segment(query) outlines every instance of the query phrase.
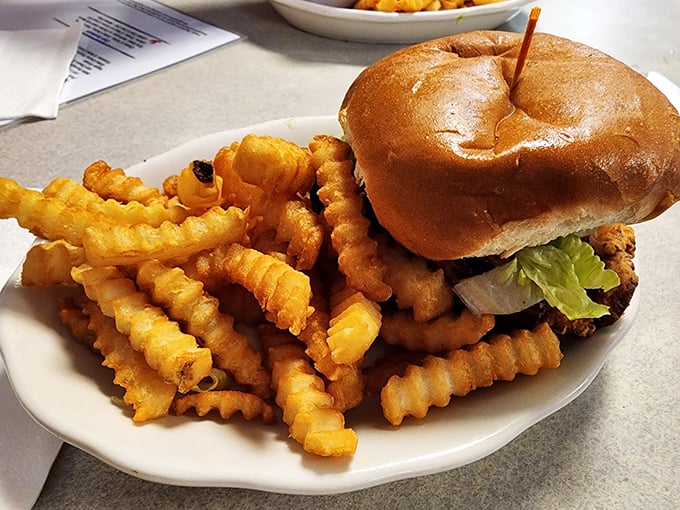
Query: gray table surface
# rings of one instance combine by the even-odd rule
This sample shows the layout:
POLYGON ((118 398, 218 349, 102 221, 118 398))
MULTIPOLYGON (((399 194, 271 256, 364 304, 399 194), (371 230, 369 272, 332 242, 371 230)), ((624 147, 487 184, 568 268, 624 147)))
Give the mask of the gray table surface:
MULTIPOLYGON (((591 508, 680 508, 680 348, 680 301, 677 290, 680 279, 680 206, 676 206, 662 217, 637 227, 640 283, 640 310, 632 330, 612 353, 598 377, 581 396, 488 457, 461 468, 339 495, 295 496, 228 488, 192 488, 151 483, 122 473, 69 445, 63 446, 35 508, 279 508, 303 506, 314 508, 591 508)), ((322 38, 291 28, 265 1, 167 0, 167 4, 209 22, 247 36, 245 40, 63 107, 56 120, 16 125, 0 129, 0 174, 30 186, 43 186, 56 176, 80 177, 83 167, 100 158, 123 168, 208 133, 284 117, 335 114, 348 86, 363 67, 400 47, 393 45, 350 43, 322 38)), ((642 73, 655 69, 680 84, 680 1, 543 0, 539 30, 576 39, 611 54, 642 73)), ((504 28, 522 32, 530 6, 504 28)))

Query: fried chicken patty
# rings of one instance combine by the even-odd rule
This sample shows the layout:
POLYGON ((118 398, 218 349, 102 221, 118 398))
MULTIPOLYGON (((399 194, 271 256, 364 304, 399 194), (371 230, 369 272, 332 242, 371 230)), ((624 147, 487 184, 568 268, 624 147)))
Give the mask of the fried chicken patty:
MULTIPOLYGON (((633 261, 635 253, 635 235, 632 227, 622 224, 614 224, 600 227, 587 237, 587 241, 604 263, 606 268, 614 271, 620 276, 620 285, 606 292, 596 289, 588 292, 592 300, 609 307, 610 314, 596 319, 582 319, 570 320, 557 309, 542 301, 518 313, 497 317, 497 329, 532 328, 542 322, 547 322, 556 334, 569 335, 584 338, 591 336, 599 328, 613 324, 621 317, 628 306, 638 284, 638 280, 633 261)), ((447 280, 452 285, 465 278, 490 269, 502 261, 494 256, 481 259, 471 259, 442 263, 447 280)))

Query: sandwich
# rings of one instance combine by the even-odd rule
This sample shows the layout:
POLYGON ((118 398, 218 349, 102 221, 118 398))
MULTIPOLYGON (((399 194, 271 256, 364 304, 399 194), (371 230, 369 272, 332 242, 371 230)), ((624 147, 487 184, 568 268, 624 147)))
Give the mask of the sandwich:
POLYGON ((544 33, 535 34, 519 81, 513 79, 523 34, 494 31, 476 31, 433 40, 396 51, 363 70, 347 91, 338 116, 355 161, 355 175, 362 188, 376 228, 386 231, 400 246, 442 268, 460 300, 477 315, 492 313, 511 328, 547 320, 556 332, 584 337, 620 318, 629 304, 638 281, 634 269, 635 236, 630 226, 656 217, 680 199, 680 117, 674 107, 646 78, 612 57, 580 43, 544 33))

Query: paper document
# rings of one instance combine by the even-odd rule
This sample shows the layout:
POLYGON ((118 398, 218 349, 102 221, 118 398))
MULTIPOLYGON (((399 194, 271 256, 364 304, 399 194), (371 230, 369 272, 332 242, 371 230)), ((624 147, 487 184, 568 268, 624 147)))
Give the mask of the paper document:
POLYGON ((82 26, 82 33, 74 59, 60 97, 61 104, 74 100, 168 66, 239 39, 239 35, 198 20, 151 0, 85 0, 81 1, 43 0, 1 0, 0 5, 0 30, 18 30, 61 27, 69 27, 78 21, 82 26))

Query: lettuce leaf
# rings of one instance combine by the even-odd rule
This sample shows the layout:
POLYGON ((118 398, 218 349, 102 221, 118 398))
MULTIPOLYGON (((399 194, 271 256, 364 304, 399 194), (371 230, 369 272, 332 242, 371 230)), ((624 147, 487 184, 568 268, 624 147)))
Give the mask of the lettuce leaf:
POLYGON ((618 286, 620 281, 616 272, 606 269, 604 264, 594 252, 591 246, 573 234, 556 240, 546 245, 521 249, 511 261, 488 272, 462 281, 453 288, 472 312, 478 313, 508 314, 523 310, 543 299, 559 310, 571 320, 582 318, 596 318, 608 314, 608 307, 594 302, 588 295, 586 289, 600 288, 606 291, 618 286))
POLYGON ((513 258, 510 262, 479 275, 462 280, 453 288, 469 310, 478 315, 488 314, 499 315, 514 313, 525 309, 539 302, 545 298, 541 288, 528 279, 518 264, 517 258, 513 258))

